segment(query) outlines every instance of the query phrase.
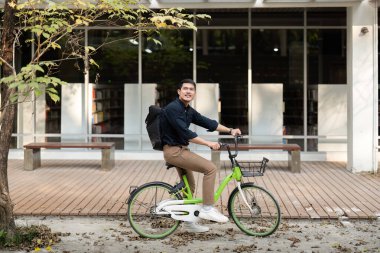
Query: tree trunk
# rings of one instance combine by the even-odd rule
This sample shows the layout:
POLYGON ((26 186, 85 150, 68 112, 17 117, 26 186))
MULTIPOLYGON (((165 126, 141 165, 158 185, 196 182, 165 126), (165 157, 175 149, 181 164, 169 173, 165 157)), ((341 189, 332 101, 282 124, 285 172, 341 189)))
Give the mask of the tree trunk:
MULTIPOLYGON (((8 157, 14 120, 16 105, 12 104, 5 107, 1 113, 3 114, 2 120, 0 123, 0 230, 6 231, 11 237, 14 233, 15 229, 15 224, 13 212, 13 205, 10 196, 9 191, 7 170, 8 168, 8 157)), ((9 6, 10 0, 5 0, 4 9, 4 17, 1 41, 1 50, 0 54, 4 61, 12 65, 13 59, 13 46, 15 38, 14 34, 15 30, 15 22, 14 9, 9 6)), ((14 90, 3 87, 2 94, 2 107, 8 103, 10 95, 14 90)), ((11 68, 5 64, 2 64, 2 76, 6 77, 14 74, 11 68)))
POLYGON ((5 113, 2 124, 1 128, 0 139, 0 230, 6 231, 9 235, 13 234, 15 229, 15 225, 13 213, 13 205, 10 196, 9 192, 7 170, 8 160, 8 156, 11 139, 15 110, 16 106, 14 104, 7 107, 3 113, 5 113))

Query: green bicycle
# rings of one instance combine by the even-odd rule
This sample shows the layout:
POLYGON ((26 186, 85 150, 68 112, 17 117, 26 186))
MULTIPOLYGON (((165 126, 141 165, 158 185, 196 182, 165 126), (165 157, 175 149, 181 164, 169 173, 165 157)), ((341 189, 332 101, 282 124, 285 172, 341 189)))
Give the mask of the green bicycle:
MULTIPOLYGON (((164 182, 153 182, 147 183, 133 190, 127 202, 128 206, 128 219, 133 230, 141 236, 147 238, 160 239, 170 235, 176 230, 182 221, 198 222, 201 218, 197 217, 201 208, 202 198, 193 198, 186 176, 183 176, 182 181, 178 184, 174 186, 164 182)), ((229 144, 221 144, 221 146, 227 149, 232 166, 232 172, 223 179, 214 196, 216 202, 230 181, 236 180, 237 187, 230 194, 227 207, 229 215, 240 229, 248 235, 262 237, 270 235, 275 232, 279 225, 281 216, 279 204, 269 191, 251 182, 243 182, 244 177, 264 176, 266 165, 269 160, 265 158, 260 162, 240 162, 248 165, 242 166, 235 160, 238 154, 237 147, 240 136, 235 136, 235 153, 232 154, 229 144)), ((168 169, 174 166, 167 163, 168 169)))

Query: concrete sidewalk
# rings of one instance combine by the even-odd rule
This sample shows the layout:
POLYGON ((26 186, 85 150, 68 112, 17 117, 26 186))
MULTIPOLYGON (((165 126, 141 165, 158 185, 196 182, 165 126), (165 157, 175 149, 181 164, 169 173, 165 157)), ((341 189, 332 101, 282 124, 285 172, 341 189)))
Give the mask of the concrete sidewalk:
POLYGON ((283 220, 278 230, 272 236, 261 238, 247 236, 237 228, 233 222, 225 224, 205 223, 211 228, 209 232, 200 234, 184 233, 180 227, 175 233, 164 239, 158 240, 140 238, 130 227, 128 221, 118 217, 109 217, 105 218, 99 217, 48 217, 21 217, 17 219, 17 225, 43 224, 49 226, 53 232, 60 232, 67 235, 61 237, 62 242, 52 247, 53 252, 63 252, 67 253, 82 252, 149 252, 155 253, 164 252, 168 253, 189 252, 289 252, 363 252, 380 253, 380 220, 357 220, 351 221, 347 220, 343 223, 338 220, 331 221, 315 220, 283 220))

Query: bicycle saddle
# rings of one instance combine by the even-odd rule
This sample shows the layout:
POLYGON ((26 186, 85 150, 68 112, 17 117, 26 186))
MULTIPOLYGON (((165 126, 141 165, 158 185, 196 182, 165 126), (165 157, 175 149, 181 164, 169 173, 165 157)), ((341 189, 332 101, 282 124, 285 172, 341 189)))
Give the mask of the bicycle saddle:
POLYGON ((177 166, 171 164, 167 162, 166 163, 165 165, 167 166, 167 169, 169 169, 177 166))

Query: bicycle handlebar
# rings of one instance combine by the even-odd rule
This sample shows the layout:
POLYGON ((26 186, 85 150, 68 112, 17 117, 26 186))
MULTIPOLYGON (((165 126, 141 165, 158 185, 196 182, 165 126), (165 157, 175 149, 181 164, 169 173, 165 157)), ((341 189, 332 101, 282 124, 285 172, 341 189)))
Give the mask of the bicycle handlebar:
POLYGON ((225 147, 226 147, 229 155, 229 157, 232 163, 233 163, 233 159, 237 157, 238 153, 238 142, 242 137, 242 135, 235 135, 234 138, 235 153, 232 156, 231 152, 230 145, 226 143, 220 143, 220 148, 225 147))

